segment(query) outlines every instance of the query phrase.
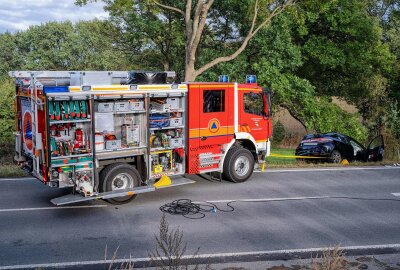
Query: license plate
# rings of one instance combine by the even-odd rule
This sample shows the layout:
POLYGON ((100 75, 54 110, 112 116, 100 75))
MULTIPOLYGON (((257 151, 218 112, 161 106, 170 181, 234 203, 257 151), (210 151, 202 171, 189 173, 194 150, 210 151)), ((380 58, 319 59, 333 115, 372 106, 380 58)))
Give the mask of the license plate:
POLYGON ((306 142, 308 143, 303 143, 304 146, 317 146, 318 144, 319 143, 306 142))

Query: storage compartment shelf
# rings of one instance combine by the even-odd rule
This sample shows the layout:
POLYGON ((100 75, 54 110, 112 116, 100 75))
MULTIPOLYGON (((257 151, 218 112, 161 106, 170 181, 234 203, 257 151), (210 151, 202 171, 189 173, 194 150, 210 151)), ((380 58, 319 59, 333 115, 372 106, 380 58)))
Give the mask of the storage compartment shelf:
POLYGON ((183 126, 169 126, 171 127, 166 127, 154 128, 150 128, 151 131, 156 130, 160 130, 175 129, 182 129, 185 127, 183 126))
POLYGON ((170 113, 179 112, 183 112, 186 110, 182 109, 170 109, 168 110, 150 110, 150 114, 157 113, 170 113))
POLYGON ((125 151, 141 149, 147 148, 147 146, 137 146, 139 147, 134 147, 120 148, 112 150, 105 150, 107 149, 101 150, 97 150, 96 153, 105 153, 116 152, 125 151))
POLYGON ((96 155, 96 159, 101 160, 111 159, 116 158, 131 158, 135 156, 141 155, 145 155, 147 152, 146 146, 141 148, 131 149, 125 150, 127 149, 116 150, 118 151, 112 151, 97 153, 96 155))
POLYGON ((69 158, 84 157, 88 157, 93 155, 91 154, 80 154, 78 155, 69 155, 63 156, 51 157, 51 160, 59 160, 69 158))
POLYGON ((91 119, 84 119, 82 120, 73 119, 69 120, 65 120, 53 121, 50 120, 49 124, 56 124, 71 123, 82 123, 91 122, 91 119))
MULTIPOLYGON (((53 164, 52 163, 51 168, 56 168, 70 166, 84 165, 88 165, 94 163, 91 161, 87 161, 83 162, 74 163, 58 164, 53 164)), ((89 169, 84 169, 87 170, 89 169)))
POLYGON ((138 111, 140 110, 136 111, 132 111, 120 112, 113 112, 113 114, 137 114, 144 113, 147 111, 143 110, 138 111))
POLYGON ((150 150, 151 152, 155 152, 167 150, 182 149, 185 147, 181 146, 179 147, 171 147, 173 148, 169 147, 165 147, 167 148, 162 147, 156 148, 151 148, 150 150))

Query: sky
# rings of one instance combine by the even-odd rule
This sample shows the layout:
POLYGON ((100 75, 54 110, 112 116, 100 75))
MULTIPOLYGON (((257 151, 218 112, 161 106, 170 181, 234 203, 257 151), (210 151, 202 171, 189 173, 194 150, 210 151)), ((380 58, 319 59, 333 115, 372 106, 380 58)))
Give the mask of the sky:
POLYGON ((27 29, 31 25, 38 25, 45 22, 52 21, 64 21, 69 20, 73 22, 81 20, 88 20, 96 18, 102 19, 107 18, 107 14, 103 9, 103 4, 100 0, 99 3, 90 3, 83 7, 76 6, 73 0, 0 0, 0 33, 4 33, 5 31, 14 32, 27 29))

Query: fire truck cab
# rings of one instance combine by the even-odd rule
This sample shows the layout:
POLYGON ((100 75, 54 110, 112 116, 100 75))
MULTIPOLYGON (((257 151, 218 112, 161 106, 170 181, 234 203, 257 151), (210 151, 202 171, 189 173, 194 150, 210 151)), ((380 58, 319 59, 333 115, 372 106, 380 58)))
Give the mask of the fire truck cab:
POLYGON ((236 182, 244 182, 252 175, 255 165, 263 164, 270 151, 270 137, 272 133, 270 94, 257 85, 253 76, 248 77, 247 83, 242 84, 224 81, 215 83, 174 83, 175 72, 98 71, 14 71, 9 74, 16 79, 16 129, 15 133, 16 152, 15 159, 22 168, 48 186, 71 189, 72 194, 50 200, 57 206, 96 199, 105 199, 112 203, 127 203, 138 194, 195 182, 186 177, 191 174, 217 173, 224 179, 236 182))
POLYGON ((189 88, 188 101, 189 106, 188 111, 188 156, 189 162, 188 173, 195 174, 218 171, 222 173, 225 178, 234 182, 244 182, 251 176, 255 162, 263 163, 266 155, 269 155, 269 138, 272 131, 269 117, 270 99, 257 84, 219 83, 190 83, 189 88))

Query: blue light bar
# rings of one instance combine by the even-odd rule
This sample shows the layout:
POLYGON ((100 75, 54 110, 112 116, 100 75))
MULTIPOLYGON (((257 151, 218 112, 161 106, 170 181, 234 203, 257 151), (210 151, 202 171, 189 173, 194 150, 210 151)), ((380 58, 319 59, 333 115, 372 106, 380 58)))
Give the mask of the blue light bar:
POLYGON ((247 75, 246 78, 246 83, 253 84, 257 83, 257 79, 256 75, 247 75))
POLYGON ((229 81, 229 76, 227 75, 220 75, 219 78, 219 82, 222 83, 228 83, 229 81))
POLYGON ((43 86, 43 90, 45 94, 48 93, 56 93, 65 92, 69 92, 69 90, 68 86, 43 86))

